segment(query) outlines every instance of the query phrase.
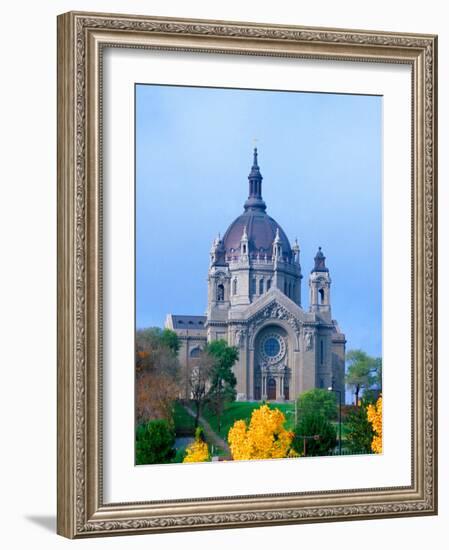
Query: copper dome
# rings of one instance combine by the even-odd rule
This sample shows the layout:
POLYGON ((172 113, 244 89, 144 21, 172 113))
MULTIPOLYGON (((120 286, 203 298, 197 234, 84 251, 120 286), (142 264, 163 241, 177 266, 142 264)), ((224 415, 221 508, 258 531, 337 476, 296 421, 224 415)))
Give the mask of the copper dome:
POLYGON ((249 257, 256 257, 258 253, 262 259, 266 254, 268 259, 271 258, 273 247, 273 242, 276 236, 277 229, 279 229, 279 235, 281 242, 283 256, 290 258, 292 253, 289 241, 285 233, 275 220, 269 216, 262 209, 249 209, 232 222, 227 230, 222 241, 227 260, 240 254, 240 242, 244 231, 245 225, 248 238, 249 257))
POLYGON ((248 177, 249 183, 249 196, 244 205, 245 210, 228 228, 221 242, 221 251, 225 256, 226 261, 238 256, 240 252, 240 243, 245 227, 248 238, 249 257, 259 257, 263 259, 266 255, 269 260, 272 255, 274 241, 278 229, 282 250, 282 257, 290 259, 292 255, 292 250, 286 234, 275 220, 266 214, 266 206, 262 196, 262 176, 259 169, 257 158, 257 149, 255 147, 253 165, 248 177))

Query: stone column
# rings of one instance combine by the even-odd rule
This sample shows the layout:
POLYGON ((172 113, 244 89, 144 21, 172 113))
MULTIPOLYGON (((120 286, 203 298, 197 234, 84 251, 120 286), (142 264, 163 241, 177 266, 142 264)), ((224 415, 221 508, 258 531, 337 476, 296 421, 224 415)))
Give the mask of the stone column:
POLYGON ((267 376, 264 374, 262 374, 262 387, 261 396, 262 400, 266 400, 267 399, 267 395, 266 391, 267 387, 267 376))
POLYGON ((254 357, 255 355, 254 350, 249 348, 248 354, 249 358, 246 362, 245 368, 247 369, 248 375, 248 384, 247 395, 250 400, 254 400, 254 372, 255 366, 254 357))
POLYGON ((249 382, 248 363, 248 350, 246 340, 243 336, 243 344, 240 345, 239 352, 239 360, 237 368, 239 369, 239 377, 240 381, 238 385, 239 389, 238 390, 239 392, 244 394, 246 399, 250 399, 251 390, 249 382))

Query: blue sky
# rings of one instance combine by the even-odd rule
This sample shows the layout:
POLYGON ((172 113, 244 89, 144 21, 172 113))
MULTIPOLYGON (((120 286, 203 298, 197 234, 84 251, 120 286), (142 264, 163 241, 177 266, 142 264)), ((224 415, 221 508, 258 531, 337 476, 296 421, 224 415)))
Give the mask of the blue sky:
POLYGON ((373 355, 381 356, 382 152, 382 97, 373 96, 138 85, 136 89, 136 324, 138 328, 163 325, 167 313, 184 314, 204 314, 207 300, 207 274, 211 242, 219 232, 223 234, 231 222, 241 213, 248 194, 248 180, 255 137, 257 142, 267 212, 281 225, 292 243, 297 236, 301 250, 303 308, 308 308, 308 278, 318 246, 322 246, 332 280, 331 295, 333 316, 347 336, 347 349, 361 348, 373 355))

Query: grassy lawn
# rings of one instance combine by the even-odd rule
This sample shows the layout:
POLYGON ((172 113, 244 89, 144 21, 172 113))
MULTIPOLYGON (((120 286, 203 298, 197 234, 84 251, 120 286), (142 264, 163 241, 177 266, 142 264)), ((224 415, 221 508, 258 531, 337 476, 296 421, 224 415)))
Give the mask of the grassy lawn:
MULTIPOLYGON (((206 407, 202 413, 203 418, 208 422, 213 430, 222 438, 226 440, 229 430, 236 420, 243 420, 249 423, 253 411, 261 406, 261 402, 245 402, 234 402, 226 404, 221 419, 221 429, 218 433, 218 420, 213 411, 206 407)), ((194 431, 194 418, 188 414, 182 405, 178 402, 174 402, 173 407, 173 414, 177 436, 188 435, 193 435, 194 431)), ((294 403, 274 403, 270 402, 268 406, 281 410, 284 414, 286 418, 285 428, 294 431, 295 425, 295 407, 294 403)), ((348 429, 344 421, 342 424, 342 450, 346 452, 346 438, 348 429)), ((215 445, 212 454, 215 456, 221 456, 225 454, 225 450, 215 445)), ((334 426, 338 435, 339 424, 338 421, 332 421, 334 426)), ((211 450, 213 446, 208 441, 211 450)), ((183 451, 179 449, 179 454, 183 451)))
MULTIPOLYGON (((236 420, 245 420, 248 424, 249 422, 253 411, 261 406, 261 402, 240 402, 233 402, 226 405, 221 418, 221 429, 218 433, 218 419, 212 411, 206 407, 203 411, 202 415, 208 422, 211 426, 213 430, 223 438, 226 439, 230 429, 236 420)), ((294 403, 270 403, 270 407, 280 409, 285 415, 287 420, 286 425, 287 429, 293 429, 294 421, 294 403)))
POLYGON ((173 414, 175 429, 177 435, 184 435, 194 434, 195 429, 194 424, 194 418, 190 415, 189 415, 185 409, 179 402, 175 401, 173 405, 173 414))

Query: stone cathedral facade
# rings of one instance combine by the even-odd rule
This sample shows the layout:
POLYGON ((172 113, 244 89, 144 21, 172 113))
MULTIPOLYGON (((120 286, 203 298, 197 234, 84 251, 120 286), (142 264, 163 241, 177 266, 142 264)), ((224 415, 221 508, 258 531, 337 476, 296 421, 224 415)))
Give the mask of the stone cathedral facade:
POLYGON ((206 316, 167 314, 166 326, 177 333, 181 341, 180 360, 185 367, 197 356, 208 340, 223 339, 239 349, 239 359, 234 368, 237 381, 237 400, 271 400, 280 401, 293 400, 302 392, 315 387, 339 389, 344 400, 345 337, 331 313, 331 279, 321 247, 317 250, 313 267, 308 277, 309 305, 307 310, 302 307, 300 248, 297 241, 291 246, 288 238, 278 223, 266 213, 267 208, 262 196, 262 177, 258 164, 258 154, 255 148, 253 164, 249 176, 249 195, 244 205, 244 212, 232 222, 222 238, 216 238, 212 244, 208 277, 208 302, 206 316))

